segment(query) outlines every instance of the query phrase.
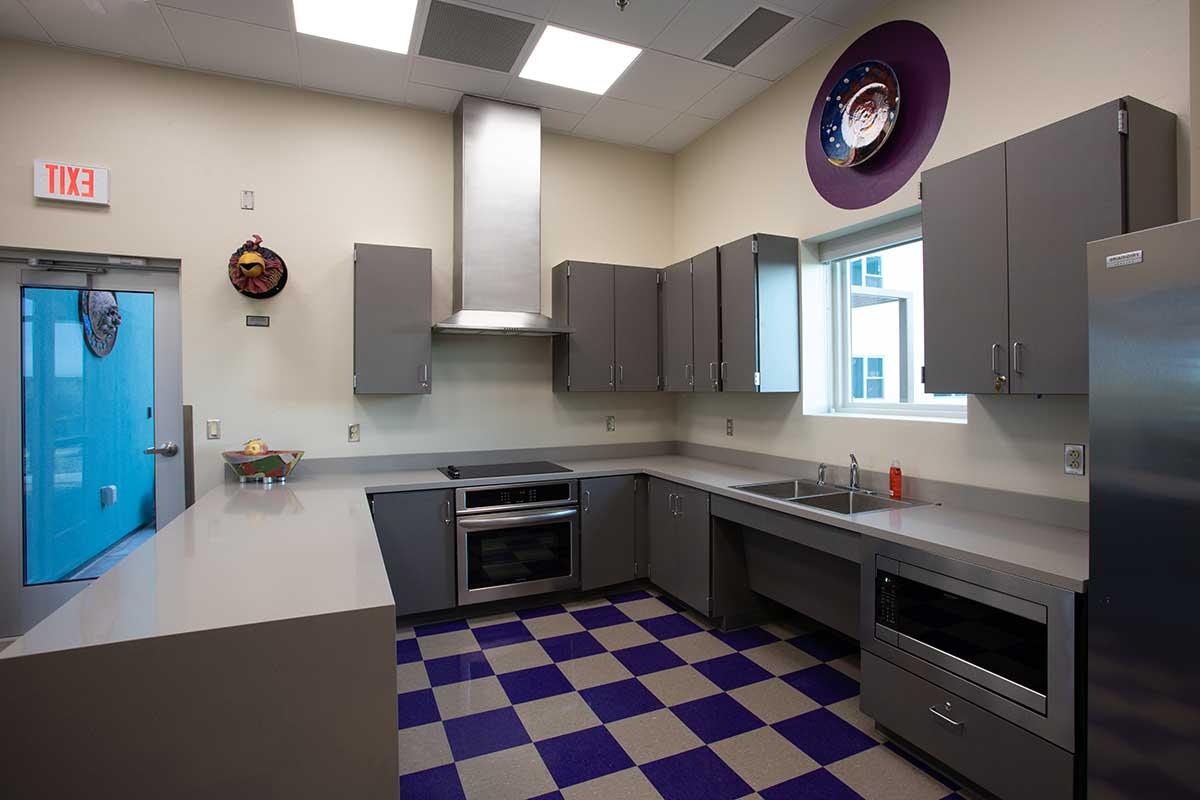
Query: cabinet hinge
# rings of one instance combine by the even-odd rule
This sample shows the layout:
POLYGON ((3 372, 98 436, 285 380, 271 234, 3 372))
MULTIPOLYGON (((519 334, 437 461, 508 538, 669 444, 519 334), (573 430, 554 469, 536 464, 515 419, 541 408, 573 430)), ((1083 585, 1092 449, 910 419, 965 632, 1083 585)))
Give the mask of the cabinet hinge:
POLYGON ((756 237, 753 237, 751 245, 751 252, 756 255, 759 251, 759 245, 758 241, 756 237))
POLYGON ((756 386, 760 386, 760 372, 756 371, 753 375, 753 384, 756 386))
POLYGON ((923 182, 919 180, 918 183, 918 200, 923 200, 923 182))
POLYGON ((633 575, 636 576, 638 573, 638 563, 636 560, 634 563, 633 575))
POLYGON ((1117 129, 1118 133, 1128 135, 1128 110, 1124 108, 1119 108, 1118 110, 1117 129))
POLYGON ((689 261, 689 275, 694 274, 694 266, 693 262, 689 261))
POLYGON ((571 377, 568 373, 566 383, 568 390, 571 386, 571 377))
POLYGON ((353 388, 357 389, 357 375, 356 372, 353 376, 353 388))

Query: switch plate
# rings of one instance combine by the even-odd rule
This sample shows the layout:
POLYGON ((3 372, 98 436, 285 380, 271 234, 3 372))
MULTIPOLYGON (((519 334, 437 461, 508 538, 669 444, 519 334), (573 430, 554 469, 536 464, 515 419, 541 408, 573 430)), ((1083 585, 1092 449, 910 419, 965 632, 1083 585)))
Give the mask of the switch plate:
POLYGON ((1086 446, 1082 444, 1077 444, 1067 443, 1064 448, 1064 474, 1082 476, 1086 474, 1086 446))
POLYGON ((206 438, 209 440, 217 440, 221 439, 221 419, 210 419, 206 421, 206 438))
POLYGON ((348 441, 352 443, 361 442, 360 429, 359 423, 355 423, 348 426, 348 441))
POLYGON ((241 193, 241 210, 254 210, 255 205, 254 192, 251 190, 243 190, 241 193))
POLYGON ((106 485, 100 487, 100 503, 102 507, 114 506, 117 501, 117 485, 106 485))
POLYGON ((606 416, 606 432, 615 432, 616 429, 615 416, 606 416))
POLYGON ((726 418, 726 436, 733 436, 733 418, 726 418))

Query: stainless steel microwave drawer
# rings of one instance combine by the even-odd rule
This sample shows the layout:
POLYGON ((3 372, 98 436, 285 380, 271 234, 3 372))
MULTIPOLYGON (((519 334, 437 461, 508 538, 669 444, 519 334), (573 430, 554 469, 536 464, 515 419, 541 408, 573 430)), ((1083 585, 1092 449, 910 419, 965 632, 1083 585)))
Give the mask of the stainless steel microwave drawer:
POLYGON ((1074 780, 1074 758, 1070 753, 911 673, 865 650, 862 654, 861 708, 883 726, 940 761, 966 778, 1005 800, 1072 800, 1074 780))

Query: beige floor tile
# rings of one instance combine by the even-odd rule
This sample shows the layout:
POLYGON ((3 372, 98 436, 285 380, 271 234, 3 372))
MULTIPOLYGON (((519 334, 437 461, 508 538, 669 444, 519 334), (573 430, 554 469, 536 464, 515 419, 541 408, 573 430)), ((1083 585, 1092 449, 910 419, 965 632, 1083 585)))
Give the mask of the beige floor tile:
POLYGON ((563 789, 561 793, 566 800, 661 800, 662 797, 639 769, 633 768, 614 773, 563 789))
POLYGON ((607 724, 608 729, 636 764, 640 765, 702 746, 703 742, 667 708, 607 724))
POLYGON ((495 709, 510 705, 507 695, 496 677, 488 677, 436 687, 433 690, 441 718, 445 720, 495 709))
POLYGON ((720 693, 721 689, 693 667, 689 666, 681 666, 638 677, 638 680, 650 690, 664 705, 672 706, 720 693))
POLYGON ((657 641, 655 637, 635 622, 631 622, 592 630, 592 635, 609 651, 628 648, 657 641))
POLYGON ((562 604, 568 612, 581 610, 606 605, 611 605, 610 601, 603 597, 595 598, 576 601, 562 604))
POLYGON ((443 726, 441 722, 436 722, 402 730, 398 733, 399 755, 399 774, 403 775, 432 768, 453 762, 453 758, 443 726))
POLYGON ((830 711, 861 731, 880 742, 885 742, 885 737, 876 728, 874 720, 861 710, 859 695, 825 707, 830 711))
POLYGON ((418 645, 423 659, 428 660, 471 652, 478 651, 480 647, 471 630, 459 630, 446 633, 418 638, 418 645))
POLYGON ((689 664, 707 660, 730 654, 736 651, 732 648, 707 632, 699 632, 683 636, 665 640, 664 644, 689 664))
POLYGON ((415 637, 414 629, 410 626, 397 628, 396 637, 397 640, 404 640, 411 639, 415 637))
POLYGON ((537 639, 542 639, 579 632, 586 629, 570 614, 556 614, 550 616, 531 619, 525 621, 525 626, 533 635, 537 639))
POLYGON ((577 691, 595 686, 627 679, 633 676, 611 653, 602 653, 591 656, 562 662, 556 665, 577 691))
POLYGON ((820 766, 771 727, 764 727, 711 744, 710 748, 744 780, 755 790, 767 788, 799 776, 820 766))
POLYGON ((819 664, 819 660, 799 649, 784 641, 780 641, 742 651, 742 654, 776 676, 785 675, 819 664))
POLYGON ((396 666, 397 693, 402 693, 429 688, 430 682, 423 662, 405 663, 396 666))
POLYGON ((857 654, 827 662, 832 667, 842 672, 857 681, 861 682, 861 669, 860 656, 857 654))
POLYGON ((549 664, 553 662, 539 643, 534 641, 494 648, 484 651, 486 659, 495 673, 501 674, 549 664))
POLYGON ((573 692, 553 696, 513 706, 531 738, 535 742, 601 725, 600 720, 579 694, 573 692))
POLYGON ((645 598, 640 600, 619 604, 619 609, 634 621, 673 614, 676 612, 656 598, 645 598))
POLYGON ((951 790, 885 747, 879 746, 826 766, 826 768, 867 800, 938 800, 945 797, 951 790))
POLYGON ((468 626, 472 629, 514 621, 518 621, 520 617, 515 613, 510 612, 508 613, 494 614, 486 616, 477 617, 468 619, 468 626))
POLYGON ((472 800, 522 800, 554 791, 556 786, 538 752, 532 744, 522 746, 458 762, 456 766, 466 797, 472 800))
POLYGON ((728 694, 764 721, 771 724, 815 710, 820 705, 777 677, 735 689, 728 694))

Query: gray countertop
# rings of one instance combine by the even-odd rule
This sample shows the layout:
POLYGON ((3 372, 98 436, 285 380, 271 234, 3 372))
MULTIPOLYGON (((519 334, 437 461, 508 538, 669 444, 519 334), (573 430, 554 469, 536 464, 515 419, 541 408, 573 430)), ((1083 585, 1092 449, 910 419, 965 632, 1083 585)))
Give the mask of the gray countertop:
POLYGON ((1018 575, 1077 592, 1085 591, 1088 577, 1088 539, 1087 532, 937 506, 924 506, 847 517, 739 491, 734 486, 791 477, 677 455, 559 462, 574 473, 452 482, 434 469, 305 476, 303 465, 286 485, 228 484, 215 488, 136 551, 0 653, 1 658, 284 619, 392 605, 392 599, 366 499, 367 493, 643 473, 751 504, 1018 575))

